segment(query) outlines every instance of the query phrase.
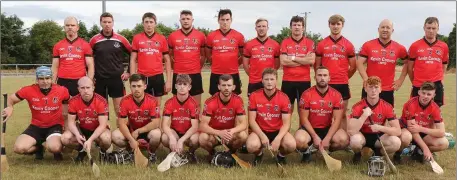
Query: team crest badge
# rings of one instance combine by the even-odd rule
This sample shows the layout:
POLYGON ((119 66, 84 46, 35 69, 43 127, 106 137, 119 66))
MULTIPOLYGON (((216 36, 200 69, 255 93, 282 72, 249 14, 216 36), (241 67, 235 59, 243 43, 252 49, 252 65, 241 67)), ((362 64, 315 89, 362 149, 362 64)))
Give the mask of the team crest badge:
POLYGON ((277 105, 275 105, 274 108, 275 111, 279 111, 279 106, 277 105))
POLYGON ((69 46, 68 48, 68 52, 71 53, 72 51, 72 46, 69 46))
POLYGON ((233 109, 231 107, 228 111, 230 115, 233 115, 233 109))
POLYGON ((159 107, 157 107, 155 108, 156 114, 159 114, 159 107))
POLYGON ((81 47, 77 46, 79 47, 76 47, 76 50, 77 52, 81 52, 82 51, 81 47))
POLYGON ((149 115, 149 110, 144 110, 144 114, 145 116, 149 115))
POLYGON ((440 50, 436 50, 436 53, 437 55, 441 55, 441 51, 440 50))
POLYGON ((157 47, 161 46, 160 45, 160 44, 157 40, 155 43, 156 48, 157 47))
POLYGON ((194 38, 192 40, 194 44, 198 44, 199 43, 198 39, 194 38))
POLYGON ((328 107, 331 108, 332 108, 332 104, 331 100, 328 104, 328 107))
POLYGON ((395 52, 394 51, 390 51, 390 56, 393 57, 395 56, 395 52))
POLYGON ((272 48, 270 47, 268 47, 268 51, 271 52, 272 52, 272 48))
POLYGON ((120 46, 119 42, 115 42, 114 45, 114 47, 119 48, 120 46))
POLYGON ((93 115, 96 116, 97 116, 97 112, 95 111, 93 111, 93 115))
POLYGON ((230 43, 233 44, 235 43, 235 39, 230 39, 230 43))
POLYGON ((383 115, 379 113, 377 117, 379 118, 377 119, 382 119, 383 117, 383 115))
POLYGON ((305 45, 303 48, 303 51, 307 52, 305 51, 307 51, 307 47, 305 45))
POLYGON ((343 45, 341 48, 341 52, 345 52, 345 47, 343 45))
POLYGON ((430 114, 429 114, 427 119, 430 120, 432 119, 432 115, 430 114))
POLYGON ((54 97, 53 99, 53 103, 56 104, 58 101, 58 97, 54 97))

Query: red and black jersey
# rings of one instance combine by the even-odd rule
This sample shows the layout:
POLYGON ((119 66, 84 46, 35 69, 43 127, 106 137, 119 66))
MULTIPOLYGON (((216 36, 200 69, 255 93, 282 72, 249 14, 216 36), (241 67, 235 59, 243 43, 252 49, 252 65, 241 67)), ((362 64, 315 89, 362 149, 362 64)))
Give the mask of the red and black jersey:
POLYGON ((196 74, 201 72, 201 67, 200 63, 201 53, 202 48, 205 48, 206 39, 205 34, 193 28, 190 32, 186 34, 182 29, 177 30, 172 33, 168 36, 168 44, 170 48, 173 52, 174 66, 174 73, 181 74, 196 74))
POLYGON ((405 125, 407 124, 407 120, 415 119, 415 120, 420 126, 429 128, 435 123, 439 123, 443 122, 443 119, 442 119, 440 107, 432 100, 428 105, 424 106, 421 105, 419 101, 419 96, 415 96, 417 97, 414 97, 409 100, 404 104, 401 119, 402 123, 402 127, 406 127, 405 125))
POLYGON ((209 124, 209 126, 215 129, 220 130, 234 128, 235 126, 236 116, 245 115, 244 105, 241 97, 235 94, 232 94, 228 102, 223 102, 220 97, 220 93, 218 92, 205 101, 202 115, 211 117, 209 124))
POLYGON ((107 101, 100 95, 94 93, 92 99, 88 102, 83 100, 80 94, 73 97, 69 100, 69 106, 68 113, 72 115, 76 115, 79 121, 79 127, 90 131, 94 131, 100 125, 98 118, 100 116, 108 116, 109 110, 107 101))
POLYGON ((243 53, 244 57, 249 58, 249 83, 256 83, 261 82, 262 77, 262 73, 265 68, 275 68, 275 58, 279 58, 279 51, 280 47, 278 43, 274 40, 268 37, 266 40, 262 41, 257 38, 251 39, 253 40, 248 41, 243 49, 243 53))
POLYGON ((269 132, 274 132, 279 130, 283 125, 282 114, 291 114, 291 105, 288 96, 277 88, 274 94, 268 97, 262 88, 252 93, 249 98, 249 111, 256 111, 256 121, 262 131, 269 132))
POLYGON ((17 91, 15 95, 21 100, 27 100, 30 109, 32 114, 32 119, 31 124, 37 126, 41 128, 45 128, 53 126, 57 124, 64 125, 64 121, 62 113, 62 102, 69 100, 70 96, 66 87, 60 86, 56 84, 52 84, 50 92, 46 95, 42 93, 37 83, 32 85, 26 86, 17 91))
POLYGON ((239 71, 239 66, 238 62, 239 54, 239 49, 244 47, 244 36, 240 33, 234 29, 230 29, 227 33, 224 33, 219 29, 209 33, 206 42, 206 46, 211 49, 212 53, 212 57, 211 72, 215 74, 237 74, 239 71))
POLYGON ((394 81, 395 75, 395 70, 397 59, 407 59, 408 55, 405 47, 396 42, 392 40, 387 43, 388 44, 384 44, 377 38, 364 43, 359 54, 361 56, 367 58, 367 67, 366 72, 368 77, 373 76, 377 76, 381 79, 382 83, 382 91, 392 91, 393 89, 392 85, 394 81))
POLYGON ((413 82, 413 86, 420 87, 425 81, 429 81, 434 82, 443 80, 443 64, 447 64, 449 59, 449 50, 448 45, 444 42, 437 39, 434 43, 429 43, 425 38, 421 38, 423 39, 418 40, 411 45, 409 51, 411 61, 414 61, 413 82))
POLYGON ((130 55, 131 50, 131 46, 128 40, 123 36, 113 31, 111 36, 104 36, 102 32, 92 37, 89 43, 93 50, 94 58, 95 73, 95 77, 108 78, 116 77, 120 77, 124 71, 124 67, 123 63, 125 62, 130 63, 129 58, 126 57, 125 54, 130 55))
POLYGON ((86 75, 86 62, 85 57, 91 57, 93 53, 91 48, 89 44, 83 39, 79 37, 71 41, 67 38, 64 39, 55 44, 53 48, 53 57, 59 59, 58 73, 57 77, 61 78, 70 79, 78 79, 86 75))
POLYGON ((343 108, 343 100, 341 94, 336 90, 329 86, 326 92, 322 93, 319 92, 316 86, 313 86, 302 93, 300 100, 300 108, 305 110, 309 110, 308 120, 313 128, 326 128, 330 127, 333 121, 333 111, 338 110, 343 108))
POLYGON ((372 120, 374 124, 383 125, 385 124, 386 120, 395 120, 396 118, 392 105, 385 101, 381 99, 379 99, 378 103, 372 106, 368 103, 366 99, 362 99, 362 100, 353 105, 352 110, 351 118, 355 118, 358 119, 363 113, 363 109, 367 107, 369 107, 372 111, 372 115, 367 118, 364 123, 360 131, 359 132, 372 134, 373 133, 369 125, 371 125, 370 119, 372 120))
POLYGON ((177 133, 181 134, 185 134, 192 125, 191 122, 192 119, 198 119, 199 112, 199 108, 197 103, 194 99, 193 97, 189 96, 186 100, 182 102, 178 100, 177 96, 173 96, 172 98, 168 99, 165 103, 163 112, 163 116, 167 116, 170 117, 171 122, 171 126, 170 128, 175 130, 177 133))
POLYGON ((151 95, 145 93, 142 102, 136 102, 132 94, 123 97, 121 101, 120 106, 119 116, 122 118, 128 118, 128 125, 131 131, 133 131, 146 125, 152 121, 152 119, 159 118, 160 114, 158 104, 156 99, 151 95))
POLYGON ((318 43, 316 51, 316 57, 321 57, 321 64, 328 68, 331 78, 329 84, 349 84, 348 70, 349 72, 349 58, 355 57, 355 52, 353 44, 343 36, 341 36, 336 40, 329 36, 324 39, 318 43))
MULTIPOLYGON (((315 46, 313 41, 303 36, 300 40, 296 40, 291 37, 286 38, 282 41, 280 50, 281 54, 284 54, 288 56, 294 56, 302 58, 303 57, 309 53, 314 51, 315 46)), ((294 67, 290 67, 284 66, 283 69, 284 70, 283 81, 310 81, 310 65, 299 65, 301 66, 294 67)))
POLYGON ((132 51, 137 53, 138 69, 138 73, 146 76, 147 77, 152 76, 163 73, 163 55, 168 53, 168 44, 166 38, 162 35, 154 32, 150 37, 144 32, 138 34, 133 37, 132 46, 132 51))

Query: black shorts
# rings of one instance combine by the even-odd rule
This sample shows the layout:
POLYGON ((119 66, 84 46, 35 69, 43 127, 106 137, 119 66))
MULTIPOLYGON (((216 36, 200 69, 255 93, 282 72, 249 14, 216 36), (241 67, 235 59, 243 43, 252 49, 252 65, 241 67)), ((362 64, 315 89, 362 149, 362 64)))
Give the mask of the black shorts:
POLYGON ((57 80, 57 84, 66 87, 68 89, 70 96, 77 96, 75 95, 79 94, 78 87, 78 79, 72 79, 58 78, 57 80))
POLYGON ((339 92, 342 96, 343 100, 349 100, 351 98, 350 89, 348 84, 329 84, 329 86, 333 88, 339 92))
POLYGON ((81 133, 86 139, 86 140, 90 138, 94 132, 95 131, 91 131, 83 128, 80 128, 81 133))
POLYGON ((147 88, 146 86, 145 92, 156 97, 160 97, 164 95, 165 83, 163 74, 158 74, 156 75, 147 77, 146 80, 147 88))
POLYGON ((263 132, 268 138, 270 143, 274 140, 279 133, 279 129, 278 131, 271 132, 267 132, 263 131, 263 132))
POLYGON ((253 93, 255 91, 264 87, 262 82, 257 82, 259 83, 249 83, 248 86, 248 91, 247 96, 249 97, 251 93, 253 93))
POLYGON ((121 78, 120 76, 112 78, 107 78, 95 77, 95 93, 96 93, 102 96, 107 100, 108 100, 108 95, 113 98, 119 98, 124 96, 125 94, 125 90, 124 83, 121 78))
POLYGON ((150 139, 148 137, 148 132, 145 133, 140 133, 138 136, 137 140, 142 139, 146 140, 149 144, 150 139))
POLYGON ((53 134, 60 136, 62 135, 62 126, 59 124, 46 128, 41 128, 37 126, 30 124, 27 128, 22 134, 25 134, 30 136, 36 140, 38 145, 44 142, 45 142, 48 137, 53 134))
POLYGON ((364 147, 368 147, 372 149, 373 151, 375 148, 375 144, 377 140, 378 142, 378 136, 376 135, 379 135, 379 139, 384 133, 376 133, 378 134, 374 133, 375 134, 362 133, 365 138, 365 142, 366 142, 364 146, 364 147))
POLYGON ((303 92, 311 87, 311 82, 309 81, 282 81, 281 90, 283 92, 288 95, 291 104, 294 104, 295 100, 296 98, 298 103, 300 98, 303 92))
MULTIPOLYGON (((217 74, 211 73, 210 77, 210 81, 209 90, 210 95, 214 95, 215 93, 219 92, 218 86, 219 82, 219 78, 221 75, 222 74, 217 74)), ((236 86, 234 91, 233 92, 238 95, 241 94, 242 90, 241 92, 242 83, 240 79, 240 77, 238 73, 236 74, 231 74, 232 78, 233 76, 234 85, 236 86)))
MULTIPOLYGON (((436 90, 435 91, 436 94, 434 98, 434 102, 438 104, 437 105, 441 107, 443 104, 444 106, 444 87, 441 81, 438 81, 434 82, 436 90)), ((420 89, 420 87, 415 87, 413 86, 411 94, 411 98, 412 97, 418 96, 418 92, 420 89)))
MULTIPOLYGON (((330 127, 326 128, 314 128, 315 133, 318 135, 321 140, 323 140, 326 136, 327 135, 330 128, 330 127)), ((309 146, 313 144, 313 140, 311 139, 312 140, 308 143, 308 147, 309 146)), ((299 128, 306 131, 306 128, 302 126, 299 128)), ((308 134, 311 136, 309 133, 308 134)))
MULTIPOLYGON (((382 99, 390 104, 394 107, 394 91, 381 91, 381 93, 379 95, 380 99, 382 99)), ((367 96, 367 94, 363 88, 362 89, 362 98, 366 98, 367 96)))
MULTIPOLYGON (((192 86, 189 92, 189 93, 191 96, 195 96, 203 93, 204 92, 203 88, 202 79, 201 73, 196 73, 198 74, 188 74, 191 79, 192 80, 191 85, 192 86)), ((172 92, 175 96, 177 93, 177 91, 176 86, 175 88, 177 74, 173 73, 172 90, 172 92)))

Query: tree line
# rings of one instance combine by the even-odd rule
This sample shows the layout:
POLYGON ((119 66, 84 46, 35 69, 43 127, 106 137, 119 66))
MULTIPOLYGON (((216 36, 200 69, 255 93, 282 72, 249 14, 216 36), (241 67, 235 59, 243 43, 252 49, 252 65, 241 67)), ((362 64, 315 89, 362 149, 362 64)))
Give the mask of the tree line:
MULTIPOLYGON (((5 13, 1 13, 1 64, 47 64, 51 63, 53 45, 65 37, 63 26, 52 20, 42 20, 37 22, 30 28, 24 28, 24 23, 20 18, 15 15, 6 16, 5 13)), ((448 36, 438 34, 438 38, 448 44, 450 57, 449 62, 448 69, 456 67, 456 23, 448 36)), ((78 35, 88 41, 95 35, 101 31, 100 27, 94 23, 89 29, 85 23, 80 21, 78 35)), ((137 23, 133 29, 124 29, 116 31, 125 37, 131 42, 134 35, 143 31, 143 27, 141 23, 137 23)), ((179 24, 174 24, 174 27, 167 26, 160 21, 156 27, 156 32, 168 37, 171 33, 179 28, 179 24)), ((281 31, 275 35, 270 35, 270 37, 280 43, 292 33, 289 27, 283 27, 281 31)), ((306 37, 312 39, 316 44, 323 39, 321 33, 305 32, 306 37)), ((211 31, 209 28, 195 27, 206 35, 211 31)), ((401 60, 396 63, 401 66, 403 62, 401 60)))

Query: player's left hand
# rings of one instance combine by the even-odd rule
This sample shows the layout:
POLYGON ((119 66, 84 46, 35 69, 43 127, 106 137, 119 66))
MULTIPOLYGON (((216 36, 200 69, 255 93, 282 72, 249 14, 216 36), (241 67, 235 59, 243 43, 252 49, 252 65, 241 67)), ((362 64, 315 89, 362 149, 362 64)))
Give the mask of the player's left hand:
POLYGON ((369 126, 373 132, 378 132, 382 130, 383 128, 383 126, 382 125, 374 124, 373 125, 369 125, 369 126))
POLYGON ((396 91, 398 91, 402 85, 403 83, 403 81, 399 79, 395 81, 392 83, 392 88, 396 91))
POLYGON ((328 149, 330 145, 330 140, 326 138, 324 138, 319 145, 320 146, 319 149, 322 147, 324 149, 328 149))
POLYGON ((280 140, 274 139, 271 143, 270 149, 275 152, 279 150, 280 144, 280 140))
POLYGON ((131 75, 127 72, 125 72, 121 75, 121 79, 124 81, 126 81, 130 76, 131 75))
POLYGON ((418 133, 422 131, 422 127, 415 123, 411 123, 413 124, 408 125, 407 129, 412 133, 418 133))
POLYGON ((180 139, 181 140, 178 140, 175 151, 176 152, 179 154, 181 154, 183 150, 183 146, 184 142, 180 139))
POLYGON ((165 84, 165 92, 167 93, 171 91, 172 86, 172 82, 171 81, 167 81, 165 84))
POLYGON ((91 149, 92 141, 93 140, 87 140, 86 142, 85 140, 83 147, 85 150, 85 151, 89 153, 91 149))

